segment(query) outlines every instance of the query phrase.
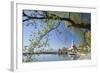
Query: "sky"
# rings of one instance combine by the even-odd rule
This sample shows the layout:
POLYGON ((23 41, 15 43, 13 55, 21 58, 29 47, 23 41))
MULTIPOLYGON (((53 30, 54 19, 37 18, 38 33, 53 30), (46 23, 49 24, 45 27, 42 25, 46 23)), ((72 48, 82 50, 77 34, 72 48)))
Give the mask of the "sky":
MULTIPOLYGON (((80 37, 80 35, 79 37, 77 33, 79 32, 79 33, 83 32, 78 29, 76 29, 77 31, 76 30, 74 34, 74 30, 72 33, 72 30, 69 28, 67 28, 63 25, 65 24, 62 20, 60 24, 60 26, 56 29, 58 29, 63 33, 60 34, 58 33, 54 30, 49 33, 50 36, 49 37, 50 40, 48 41, 50 45, 50 49, 51 48, 55 50, 59 50, 57 49, 65 47, 67 48, 71 46, 72 40, 74 41, 76 46, 80 46, 79 45, 82 40, 83 36, 80 37)), ((23 30, 23 46, 29 46, 30 42, 29 40, 30 38, 30 34, 31 36, 32 32, 37 32, 37 30, 40 30, 43 28, 39 26, 39 28, 37 29, 35 29, 34 25, 33 27, 31 23, 28 27, 27 24, 30 24, 28 23, 32 21, 26 21, 24 22, 23 23, 23 28, 22 26, 23 30)), ((85 13, 81 15, 82 18, 84 22, 90 23, 90 14, 88 14, 90 13, 86 14, 85 13)), ((26 10, 26 14, 30 15, 32 11, 28 10, 26 10)), ((39 21, 36 23, 37 26, 41 24, 46 25, 44 24, 39 21)), ((25 17, 22 18, 25 19, 25 17)))

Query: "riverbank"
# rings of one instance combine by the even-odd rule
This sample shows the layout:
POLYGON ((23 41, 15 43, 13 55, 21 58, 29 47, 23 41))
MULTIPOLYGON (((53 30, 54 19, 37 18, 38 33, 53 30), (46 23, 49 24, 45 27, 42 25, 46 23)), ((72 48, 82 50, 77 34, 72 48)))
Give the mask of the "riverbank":
POLYGON ((79 56, 79 58, 77 59, 82 60, 91 59, 91 53, 86 53, 88 54, 81 53, 83 54, 78 54, 79 56))

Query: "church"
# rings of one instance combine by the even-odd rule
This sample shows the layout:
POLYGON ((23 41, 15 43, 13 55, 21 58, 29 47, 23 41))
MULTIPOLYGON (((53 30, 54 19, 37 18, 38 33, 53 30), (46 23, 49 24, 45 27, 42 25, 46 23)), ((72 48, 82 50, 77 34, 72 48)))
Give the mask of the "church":
POLYGON ((71 45, 69 48, 63 48, 58 50, 58 53, 61 54, 67 54, 69 52, 73 53, 77 53, 78 50, 75 44, 74 43, 73 39, 71 45))

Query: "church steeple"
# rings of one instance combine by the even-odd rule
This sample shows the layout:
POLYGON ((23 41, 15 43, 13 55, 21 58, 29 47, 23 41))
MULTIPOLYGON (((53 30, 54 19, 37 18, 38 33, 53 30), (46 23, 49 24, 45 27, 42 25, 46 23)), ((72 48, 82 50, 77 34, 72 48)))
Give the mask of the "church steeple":
POLYGON ((74 44, 74 40, 72 40, 72 43, 71 45, 73 48, 74 44))
POLYGON ((68 49, 69 50, 74 51, 72 52, 77 52, 77 48, 74 42, 74 40, 72 40, 71 45, 68 49))

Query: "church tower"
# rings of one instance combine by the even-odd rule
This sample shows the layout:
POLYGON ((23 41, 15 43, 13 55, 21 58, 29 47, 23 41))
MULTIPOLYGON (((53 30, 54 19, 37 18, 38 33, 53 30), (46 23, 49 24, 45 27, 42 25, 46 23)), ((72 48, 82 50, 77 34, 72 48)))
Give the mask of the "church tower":
POLYGON ((78 52, 76 51, 78 50, 74 42, 74 40, 72 40, 72 42, 71 47, 74 52, 78 52))
POLYGON ((74 44, 74 40, 72 40, 71 48, 72 47, 76 44, 74 44))

